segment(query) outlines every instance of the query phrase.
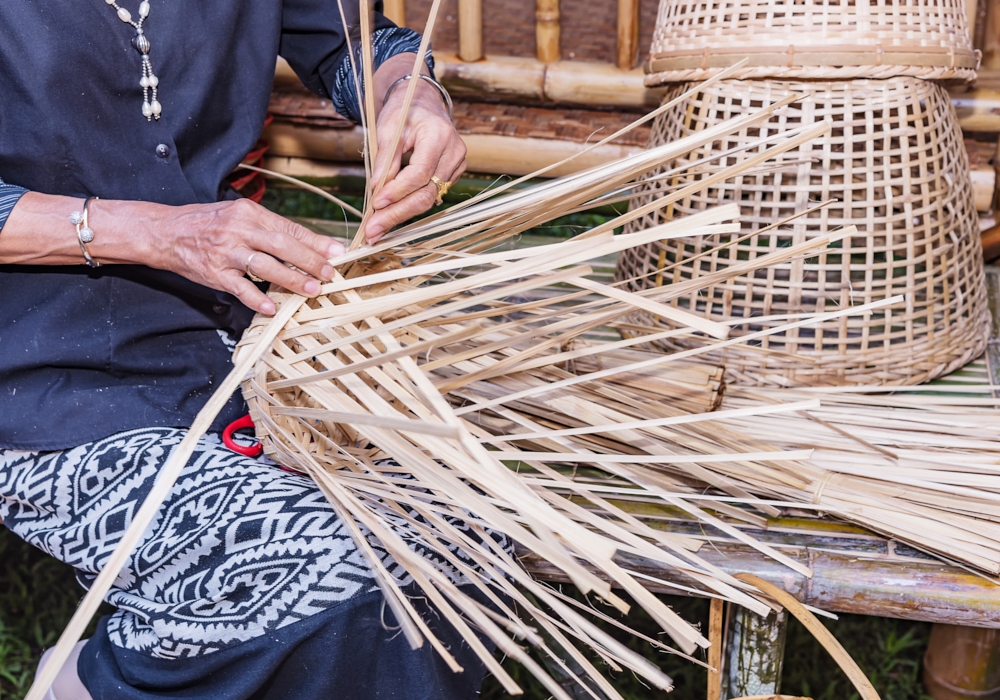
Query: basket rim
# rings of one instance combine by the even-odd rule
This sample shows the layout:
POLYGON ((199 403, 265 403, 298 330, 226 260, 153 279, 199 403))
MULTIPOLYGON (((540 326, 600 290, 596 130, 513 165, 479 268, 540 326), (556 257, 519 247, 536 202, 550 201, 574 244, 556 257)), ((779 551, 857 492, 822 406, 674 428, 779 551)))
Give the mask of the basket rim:
POLYGON ((705 47, 699 50, 678 50, 652 54, 643 67, 647 74, 679 71, 727 68, 746 58, 748 62, 747 68, 763 67, 792 68, 851 67, 874 67, 897 66, 979 70, 982 54, 979 50, 936 47, 928 47, 915 51, 913 47, 884 46, 880 44, 868 45, 849 45, 789 45, 783 49, 771 46, 726 48, 705 47))

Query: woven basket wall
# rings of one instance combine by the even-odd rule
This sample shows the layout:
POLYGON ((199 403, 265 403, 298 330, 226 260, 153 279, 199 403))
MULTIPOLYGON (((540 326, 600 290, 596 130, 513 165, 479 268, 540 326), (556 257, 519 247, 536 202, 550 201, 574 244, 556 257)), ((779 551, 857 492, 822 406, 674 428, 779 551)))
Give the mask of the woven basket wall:
POLYGON ((655 86, 670 82, 703 80, 746 57, 750 62, 733 78, 832 79, 915 77, 926 79, 973 79, 980 55, 972 45, 962 0, 842 0, 661 0, 647 71, 646 85, 655 86))
MULTIPOLYGON (((643 228, 724 202, 740 202, 743 236, 831 198, 837 202, 785 226, 726 249, 708 253, 731 237, 669 240, 622 253, 617 270, 618 280, 644 276, 628 284, 632 290, 707 274, 743 260, 853 224, 861 234, 842 241, 843 250, 747 275, 674 303, 714 319, 831 311, 904 293, 907 301, 864 317, 851 317, 762 339, 759 348, 736 346, 713 358, 725 364, 732 381, 796 385, 921 383, 953 370, 984 352, 988 323, 981 249, 966 156, 953 107, 941 86, 908 77, 889 80, 799 84, 773 81, 722 81, 656 119, 650 144, 666 143, 728 118, 750 112, 795 92, 813 92, 783 110, 764 126, 703 148, 689 157, 694 160, 725 151, 755 138, 826 118, 832 125, 832 132, 746 175, 679 202, 632 225, 643 228)), ((694 174, 648 180, 645 190, 676 189, 715 170, 717 163, 709 162, 694 174)), ((777 319, 739 327, 737 334, 782 324, 777 319)), ((667 328, 662 320, 640 315, 636 321, 643 327, 667 328)), ((746 154, 726 156, 730 163, 746 154)), ((679 87, 665 99, 687 88, 679 87)))

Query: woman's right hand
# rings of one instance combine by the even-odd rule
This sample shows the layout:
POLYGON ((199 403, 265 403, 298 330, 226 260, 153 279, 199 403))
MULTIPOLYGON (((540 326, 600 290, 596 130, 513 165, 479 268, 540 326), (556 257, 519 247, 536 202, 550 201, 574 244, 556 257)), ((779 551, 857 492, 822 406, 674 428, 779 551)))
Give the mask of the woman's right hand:
MULTIPOLYGON (((312 232, 248 200, 240 200, 175 207, 142 202, 92 200, 88 218, 96 238, 87 246, 94 259, 103 264, 140 264, 174 272, 203 285, 233 294, 248 307, 265 314, 274 314, 275 304, 244 275, 248 272, 299 294, 312 297, 319 293, 320 283, 329 281, 335 272, 329 261, 345 253, 342 243, 312 232)), ((83 262, 75 230, 68 216, 82 207, 81 199, 28 193, 21 198, 0 234, 0 263, 55 265, 79 264, 83 262)))
POLYGON ((171 246, 159 248, 151 266, 173 271, 203 285, 233 294, 250 308, 266 314, 274 314, 274 304, 245 275, 250 273, 301 295, 312 297, 319 293, 320 283, 332 280, 334 270, 329 260, 343 255, 345 250, 342 243, 317 234, 246 199, 175 208, 161 225, 171 233, 171 246))

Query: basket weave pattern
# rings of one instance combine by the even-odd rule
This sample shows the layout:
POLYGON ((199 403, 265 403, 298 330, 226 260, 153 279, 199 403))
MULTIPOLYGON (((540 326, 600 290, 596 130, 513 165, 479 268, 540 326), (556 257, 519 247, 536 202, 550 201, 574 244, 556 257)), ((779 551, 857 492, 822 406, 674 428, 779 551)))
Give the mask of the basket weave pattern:
POLYGON ((962 0, 893 0, 879 4, 865 0, 791 0, 779 3, 763 0, 662 0, 647 69, 647 85, 654 86, 670 82, 703 80, 747 56, 750 60, 736 78, 825 79, 883 78, 907 76, 929 79, 973 79, 980 59, 971 42, 962 0))
MULTIPOLYGON (((956 369, 984 351, 988 322, 978 225, 960 131, 947 93, 937 85, 908 77, 889 80, 799 84, 773 81, 722 81, 656 119, 650 145, 670 141, 795 93, 812 92, 761 127, 691 153, 690 160, 718 154, 760 136, 782 133, 800 124, 825 119, 832 123, 831 134, 785 154, 782 160, 688 198, 633 224, 636 230, 724 202, 739 202, 744 235, 825 201, 838 200, 783 227, 722 250, 710 251, 730 237, 667 240, 623 253, 618 264, 618 280, 640 277, 628 284, 633 290, 699 276, 854 223, 862 235, 842 240, 843 249, 742 276, 675 303, 716 320, 830 311, 903 293, 906 301, 865 317, 852 317, 764 338, 759 348, 739 346, 721 357, 734 381, 796 385, 921 383, 956 369)), ((735 153, 677 176, 649 177, 646 193, 683 186, 749 154, 735 153)), ((783 322, 766 320, 733 329, 741 334, 783 322)), ((636 317, 641 327, 666 327, 665 321, 646 315, 636 317)))

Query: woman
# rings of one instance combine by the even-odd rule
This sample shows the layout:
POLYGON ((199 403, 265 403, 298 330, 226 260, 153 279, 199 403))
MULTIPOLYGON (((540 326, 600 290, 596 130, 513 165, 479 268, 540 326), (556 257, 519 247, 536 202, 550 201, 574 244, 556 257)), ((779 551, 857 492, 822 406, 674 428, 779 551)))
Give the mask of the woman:
MULTIPOLYGON (((238 4, 199 0, 24 0, 0 5, 0 206, 0 517, 14 533, 75 567, 84 586, 100 570, 168 455, 230 366, 230 349, 255 312, 274 313, 274 305, 251 279, 276 283, 307 296, 316 294, 343 248, 225 190, 223 181, 252 147, 263 126, 277 54, 285 57, 310 89, 331 98, 341 113, 360 118, 338 0, 258 0, 238 4)), ((235 395, 198 450, 107 598, 115 607, 52 688, 57 700, 170 697, 203 698, 350 697, 446 698, 472 696, 480 683, 483 669, 466 653, 464 674, 452 674, 428 649, 411 652, 383 605, 366 563, 311 481, 225 450, 216 432, 246 411, 235 395)), ((403 134, 410 165, 379 161, 375 173, 390 172, 366 232, 370 240, 431 205, 441 187, 464 170, 464 146, 454 130, 429 58, 403 134)), ((392 89, 411 72, 420 37, 376 15, 374 92, 380 137, 390 139, 400 118, 404 89, 392 89)), ((358 3, 346 0, 343 10, 357 47, 358 3)), ((438 632, 459 656, 461 643, 444 628, 438 632)))

